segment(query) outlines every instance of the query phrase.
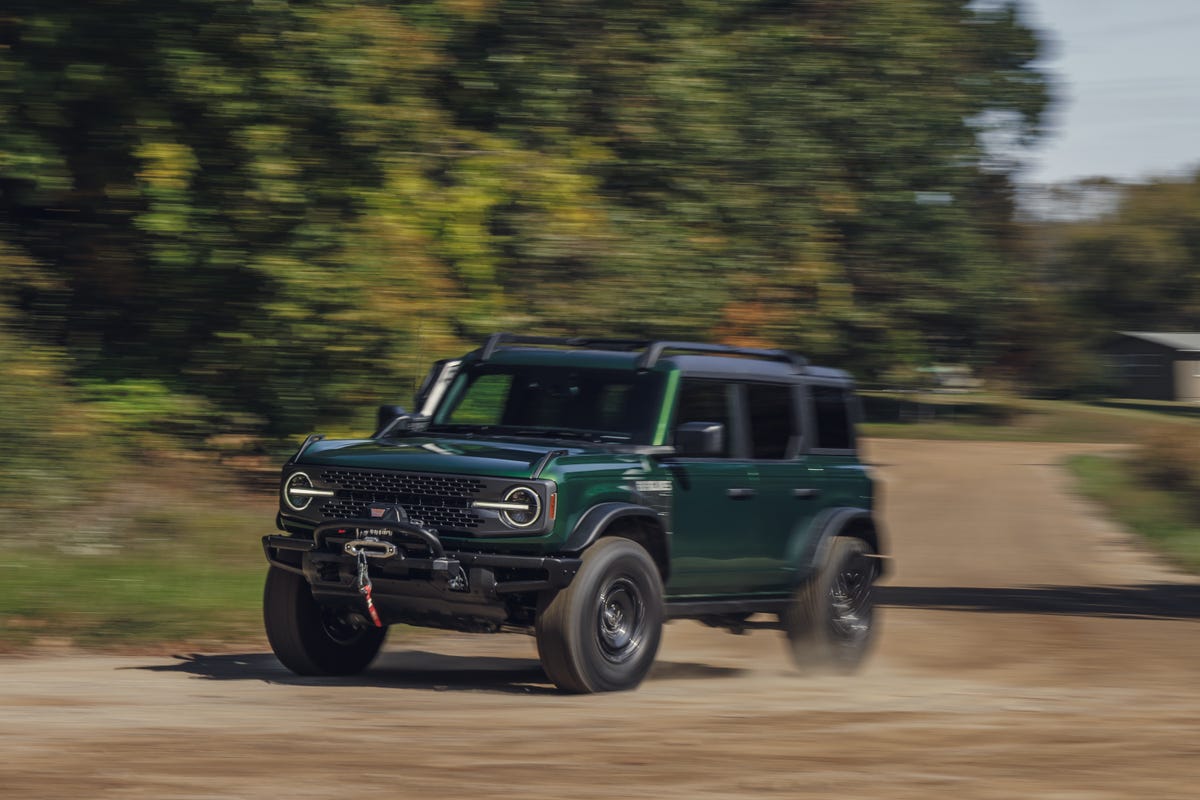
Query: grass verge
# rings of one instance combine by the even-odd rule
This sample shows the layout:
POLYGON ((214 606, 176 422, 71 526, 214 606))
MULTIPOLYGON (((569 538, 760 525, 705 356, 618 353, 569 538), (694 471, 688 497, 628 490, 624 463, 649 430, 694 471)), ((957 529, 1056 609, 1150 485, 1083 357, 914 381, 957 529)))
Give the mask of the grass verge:
POLYGON ((959 440, 1129 443, 1142 442, 1153 432, 1167 426, 1177 426, 1181 432, 1194 437, 1200 434, 1200 418, 1179 410, 1184 404, 1155 404, 1130 401, 1099 401, 1092 403, 1041 400, 996 396, 918 394, 906 395, 864 392, 863 398, 867 421, 862 427, 862 434, 872 437, 959 440))
POLYGON ((1132 464, 1123 458, 1082 455, 1067 460, 1067 467, 1077 480, 1081 493, 1108 509, 1118 522, 1142 536, 1172 561, 1192 571, 1200 572, 1200 521, 1180 494, 1147 485, 1139 478, 1132 464))
POLYGON ((102 533, 73 537, 71 526, 27 530, 22 538, 7 532, 2 541, 8 552, 0 569, 0 652, 61 645, 100 650, 148 649, 186 645, 245 642, 261 638, 260 598, 266 567, 259 538, 272 527, 273 507, 269 500, 242 498, 215 506, 211 498, 186 495, 177 490, 159 505, 149 506, 155 495, 144 497, 128 514, 112 518, 102 533))

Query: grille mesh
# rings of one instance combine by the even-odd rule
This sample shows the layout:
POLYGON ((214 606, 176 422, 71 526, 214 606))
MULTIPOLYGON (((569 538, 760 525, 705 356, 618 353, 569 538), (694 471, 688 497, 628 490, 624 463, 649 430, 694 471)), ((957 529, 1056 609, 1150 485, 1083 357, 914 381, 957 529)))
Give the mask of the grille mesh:
POLYGON ((446 497, 470 498, 483 489, 483 482, 475 478, 374 471, 325 470, 321 475, 325 484, 349 490, 411 495, 434 495, 446 497))
POLYGON ((320 511, 325 519, 355 517, 366 518, 370 504, 380 503, 401 505, 411 517, 433 527, 465 530, 479 527, 483 521, 469 507, 470 500, 484 488, 483 482, 475 478, 380 471, 339 470, 331 469, 321 473, 322 484, 335 488, 337 495, 321 505, 320 511))

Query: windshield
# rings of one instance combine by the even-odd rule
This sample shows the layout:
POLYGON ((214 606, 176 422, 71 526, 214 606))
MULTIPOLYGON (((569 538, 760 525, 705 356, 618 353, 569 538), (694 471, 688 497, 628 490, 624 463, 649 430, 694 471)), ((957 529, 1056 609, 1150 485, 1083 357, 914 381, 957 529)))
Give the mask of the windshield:
POLYGON ((508 433, 517 435, 650 444, 653 437, 656 413, 661 401, 663 378, 662 373, 638 373, 631 370, 584 369, 573 367, 521 366, 486 363, 475 365, 458 375, 447 397, 435 413, 429 430, 453 432, 471 431, 508 433))

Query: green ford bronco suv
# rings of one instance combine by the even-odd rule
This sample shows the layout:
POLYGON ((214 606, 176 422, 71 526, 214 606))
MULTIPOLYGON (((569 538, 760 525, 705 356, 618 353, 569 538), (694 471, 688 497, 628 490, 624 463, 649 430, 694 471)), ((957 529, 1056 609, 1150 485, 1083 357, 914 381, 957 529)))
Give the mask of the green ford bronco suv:
POLYGON ((312 434, 282 470, 277 534, 263 537, 269 568, 264 595, 265 628, 274 652, 286 667, 303 675, 349 675, 365 669, 380 649, 387 625, 398 623, 484 632, 532 631, 547 677, 563 690, 588 693, 637 687, 653 663, 665 619, 692 618, 741 633, 758 612, 775 615, 798 662, 846 670, 856 667, 870 647, 874 617, 871 590, 884 562, 870 474, 857 457, 855 430, 858 404, 846 372, 811 366, 792 353, 683 342, 530 338, 497 333, 475 352, 436 363, 416 396, 413 414, 393 405, 380 408, 378 429, 371 438, 334 441, 312 434))

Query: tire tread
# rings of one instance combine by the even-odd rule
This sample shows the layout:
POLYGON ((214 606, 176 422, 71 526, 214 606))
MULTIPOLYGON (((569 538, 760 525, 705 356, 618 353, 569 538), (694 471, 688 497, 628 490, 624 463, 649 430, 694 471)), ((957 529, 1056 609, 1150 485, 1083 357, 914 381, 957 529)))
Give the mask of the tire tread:
POLYGON ((272 566, 268 572, 264 587, 263 616, 266 634, 273 651, 282 664, 291 671, 301 676, 341 676, 357 674, 367 667, 381 648, 385 634, 384 629, 368 629, 360 640, 349 645, 338 643, 326 635, 320 616, 320 608, 313 598, 307 581, 299 575, 272 566))
POLYGON ((570 585, 544 601, 537 616, 535 632, 539 656, 548 678, 563 691, 571 693, 588 693, 633 688, 641 681, 652 664, 660 640, 663 616, 662 583, 657 567, 646 550, 631 539, 615 536, 603 538, 585 552, 580 570, 570 585), (648 633, 647 652, 637 657, 638 664, 628 680, 615 683, 598 678, 585 664, 587 644, 586 622, 580 618, 581 611, 586 611, 593 585, 613 562, 624 557, 635 558, 649 583, 645 599, 652 628, 648 633))

